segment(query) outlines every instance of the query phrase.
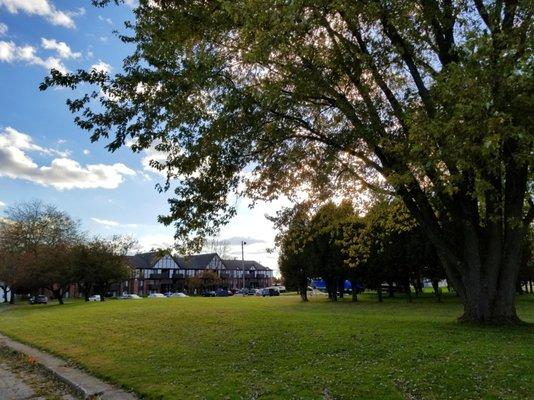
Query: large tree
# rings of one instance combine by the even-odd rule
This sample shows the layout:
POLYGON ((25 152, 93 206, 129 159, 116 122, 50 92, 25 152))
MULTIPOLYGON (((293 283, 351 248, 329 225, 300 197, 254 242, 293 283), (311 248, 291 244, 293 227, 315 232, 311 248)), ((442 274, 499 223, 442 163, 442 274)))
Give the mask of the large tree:
POLYGON ((280 230, 276 238, 276 242, 279 249, 278 265, 286 286, 287 290, 296 290, 303 301, 308 301, 307 292, 309 284, 309 280, 317 276, 313 268, 314 266, 310 257, 311 249, 308 208, 296 206, 292 209, 281 210, 277 218, 272 219, 280 230))
MULTIPOLYGON (((246 0, 141 0, 123 41, 136 47, 124 61, 124 71, 113 76, 94 70, 64 75, 56 71, 41 84, 43 89, 55 84, 75 88, 86 82, 98 85, 95 91, 68 103, 79 125, 92 133, 92 140, 109 139, 108 148, 114 151, 133 138, 132 150, 140 151, 151 146, 168 154, 166 162, 152 162, 153 166, 167 171, 169 181, 161 189, 173 189, 177 197, 170 200, 170 214, 159 218, 164 224, 176 223, 177 237, 193 239, 212 234, 236 212, 229 196, 244 189, 253 198, 270 198, 307 188, 322 195, 368 188, 391 191, 400 196, 436 247, 449 279, 465 303, 462 320, 489 323, 516 323, 515 284, 524 245, 525 230, 534 217, 531 182, 534 115, 533 1, 529 0, 380 0, 376 1, 322 0, 246 0)), ((93 0, 99 6, 111 0, 93 0)))
POLYGON ((130 250, 135 247, 137 242, 130 237, 126 236, 114 236, 112 239, 105 239, 97 237, 90 240, 79 244, 72 249, 72 255, 75 262, 72 279, 72 282, 76 282, 84 294, 85 300, 88 301, 90 295, 94 292, 100 294, 101 301, 104 301, 106 295, 113 284, 123 281, 134 275, 134 272, 128 263, 126 257, 130 250))
POLYGON ((346 274, 345 262, 346 256, 343 251, 343 237, 344 231, 343 226, 347 219, 354 216, 354 209, 350 203, 344 202, 339 205, 329 202, 317 209, 310 219, 308 230, 308 237, 306 247, 309 254, 308 258, 311 269, 315 273, 314 277, 320 277, 325 280, 329 297, 333 301, 337 301, 338 294, 343 297, 346 274))
POLYGON ((15 290, 28 292, 41 288, 48 288, 61 303, 68 286, 72 282, 74 261, 71 256, 71 250, 73 246, 81 241, 83 237, 79 227, 79 222, 71 218, 68 214, 38 200, 34 200, 16 204, 7 208, 5 212, 5 218, 0 221, 0 254, 2 258, 0 271, 4 275, 0 278, 8 283, 12 291, 12 298, 15 290))

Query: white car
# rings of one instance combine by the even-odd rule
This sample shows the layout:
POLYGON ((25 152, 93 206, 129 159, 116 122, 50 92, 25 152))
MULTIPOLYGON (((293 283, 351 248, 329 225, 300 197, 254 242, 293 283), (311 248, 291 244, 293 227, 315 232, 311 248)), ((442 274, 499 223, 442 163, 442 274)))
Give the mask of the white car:
POLYGON ((125 294, 121 296, 120 295, 119 299, 127 300, 130 299, 135 300, 139 300, 143 298, 135 294, 125 294))
POLYGON ((164 294, 160 293, 153 293, 148 295, 148 298, 166 298, 166 296, 164 294))
POLYGON ((181 292, 175 292, 177 293, 173 293, 169 296, 172 297, 178 297, 182 298, 189 297, 189 296, 181 292))
POLYGON ((93 295, 89 297, 88 300, 92 302, 100 302, 101 300, 101 296, 99 295, 93 295))

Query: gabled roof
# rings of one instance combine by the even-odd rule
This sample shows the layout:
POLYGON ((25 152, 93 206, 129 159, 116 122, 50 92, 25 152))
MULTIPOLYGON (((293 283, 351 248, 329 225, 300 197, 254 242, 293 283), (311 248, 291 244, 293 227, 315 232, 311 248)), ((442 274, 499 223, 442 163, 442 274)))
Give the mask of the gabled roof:
POLYGON ((254 270, 259 271, 270 271, 270 268, 266 267, 255 261, 249 260, 241 261, 243 260, 222 260, 228 270, 243 270, 243 262, 246 271, 254 270))
POLYGON ((202 254, 185 256, 181 257, 174 257, 175 261, 181 268, 188 269, 206 269, 214 257, 218 257, 217 253, 209 253, 205 254, 202 254))
POLYGON ((128 256, 129 261, 132 266, 137 269, 145 269, 152 268, 155 263, 160 257, 158 252, 149 252, 145 253, 140 253, 133 256, 128 256))
MULTIPOLYGON (((215 267, 216 269, 225 268, 229 270, 242 270, 244 263, 240 260, 224 260, 220 259, 217 253, 202 254, 185 256, 171 256, 180 269, 202 270, 215 267)), ((153 252, 141 253, 128 257, 130 264, 137 269, 150 269, 165 255, 160 252, 154 251, 153 252)), ((262 265, 256 261, 248 260, 244 261, 246 271, 270 271, 271 269, 262 265)))

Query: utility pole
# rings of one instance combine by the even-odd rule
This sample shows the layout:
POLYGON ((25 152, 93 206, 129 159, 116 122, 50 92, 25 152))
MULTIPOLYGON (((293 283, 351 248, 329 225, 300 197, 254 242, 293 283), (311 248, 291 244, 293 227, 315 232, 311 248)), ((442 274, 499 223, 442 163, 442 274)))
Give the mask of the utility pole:
MULTIPOLYGON (((243 275, 242 279, 243 287, 242 286, 244 292, 245 287, 245 269, 244 252, 244 245, 246 245, 246 241, 241 241, 242 251, 242 265, 243 275)), ((243 293, 243 295, 245 294, 243 293)))

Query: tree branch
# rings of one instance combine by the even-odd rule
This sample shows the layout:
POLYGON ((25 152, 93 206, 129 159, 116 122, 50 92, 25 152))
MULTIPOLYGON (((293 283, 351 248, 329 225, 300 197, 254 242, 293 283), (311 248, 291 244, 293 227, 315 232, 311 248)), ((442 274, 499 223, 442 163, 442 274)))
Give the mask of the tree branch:
POLYGON ((413 56, 413 52, 410 46, 402 37, 395 27, 389 20, 388 15, 386 10, 384 10, 381 19, 385 34, 399 51, 401 57, 407 66, 418 90, 419 95, 424 105, 425 109, 430 116, 435 115, 435 106, 428 90, 425 85, 422 77, 417 67, 413 56))

